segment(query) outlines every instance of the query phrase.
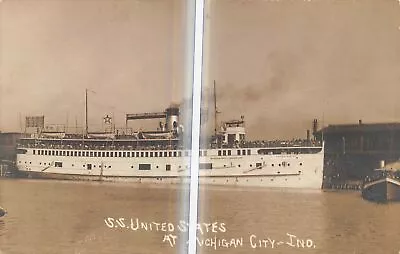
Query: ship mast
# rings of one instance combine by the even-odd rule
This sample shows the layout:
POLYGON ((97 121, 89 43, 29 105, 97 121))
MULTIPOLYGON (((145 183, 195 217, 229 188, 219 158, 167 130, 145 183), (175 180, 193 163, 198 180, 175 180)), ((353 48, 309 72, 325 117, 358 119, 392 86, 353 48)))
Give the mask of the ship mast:
POLYGON ((216 138, 217 135, 217 108, 216 93, 216 83, 214 79, 214 87, 213 85, 214 89, 214 134, 216 138))
POLYGON ((87 93, 88 89, 85 89, 85 125, 84 136, 87 136, 88 132, 88 110, 87 93))

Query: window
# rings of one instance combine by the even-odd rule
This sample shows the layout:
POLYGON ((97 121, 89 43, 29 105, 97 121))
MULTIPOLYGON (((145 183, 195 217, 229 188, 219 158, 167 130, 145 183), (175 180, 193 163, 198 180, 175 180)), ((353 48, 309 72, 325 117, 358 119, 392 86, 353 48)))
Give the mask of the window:
POLYGON ((226 156, 226 150, 223 150, 223 156, 226 156))
POLYGON ((77 156, 77 151, 74 151, 74 156, 77 156))
POLYGON ((167 157, 168 155, 168 153, 166 152, 164 152, 164 157, 167 157))
POLYGON ((55 150, 51 151, 51 155, 54 156, 55 155, 55 151, 53 151, 55 150))
POLYGON ((212 163, 200 163, 199 165, 199 169, 212 169, 212 163))
POLYGON ((37 154, 36 153, 36 150, 33 150, 33 155, 37 154))
POLYGON ((142 170, 151 170, 151 164, 139 164, 139 168, 137 169, 142 170))
POLYGON ((122 157, 122 152, 119 152, 119 157, 122 157))
POLYGON ((55 164, 55 167, 62 167, 62 162, 55 162, 54 166, 55 164))
POLYGON ((159 157, 162 157, 163 152, 159 152, 159 157))
POLYGON ((158 152, 154 152, 154 156, 157 157, 158 157, 158 152))
POLYGON ((256 163, 256 168, 260 169, 262 165, 262 163, 256 163))
POLYGON ((143 157, 144 157, 144 152, 141 152, 140 156, 143 157))
POLYGON ((175 150, 173 153, 174 158, 175 157, 177 157, 177 152, 175 150))
POLYGON ((59 151, 56 151, 55 154, 57 157, 59 155, 59 151))
POLYGON ((62 156, 65 156, 66 152, 67 151, 62 151, 62 156))
POLYGON ((109 152, 106 152, 106 157, 109 157, 109 152))
POLYGON ((87 169, 90 170, 92 169, 92 164, 87 164, 87 169))
POLYGON ((170 171, 171 169, 171 165, 170 164, 166 164, 166 171, 170 171))
POLYGON ((90 157, 93 157, 93 152, 90 152, 90 157))
POLYGON ((153 152, 150 152, 150 157, 153 157, 153 152))
POLYGON ((247 155, 251 155, 251 150, 249 148, 247 151, 247 155))
POLYGON ((203 152, 203 156, 207 156, 207 150, 206 150, 204 151, 203 152))
POLYGON ((172 152, 169 152, 168 155, 170 157, 172 157, 172 152))
POLYGON ((241 155, 241 150, 237 150, 237 155, 241 155))
POLYGON ((123 152, 123 157, 126 157, 126 152, 123 152))
POLYGON ((221 156, 221 150, 218 150, 218 156, 221 156))
POLYGON ((231 154, 231 150, 228 150, 228 156, 232 155, 231 154))

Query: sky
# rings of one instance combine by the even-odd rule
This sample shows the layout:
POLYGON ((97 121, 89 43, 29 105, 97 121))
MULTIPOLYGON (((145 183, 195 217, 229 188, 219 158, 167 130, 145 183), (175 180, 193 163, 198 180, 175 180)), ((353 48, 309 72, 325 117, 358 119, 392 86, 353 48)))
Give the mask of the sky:
POLYGON ((172 103, 181 102, 183 93, 183 76, 185 16, 183 1, 176 0, 36 0, 7 0, 1 2, 0 48, 1 80, 0 107, 0 131, 20 130, 20 118, 30 115, 45 115, 45 121, 49 124, 67 124, 75 126, 75 120, 81 127, 84 117, 85 88, 89 88, 88 99, 89 125, 101 125, 104 114, 115 114, 115 125, 124 125, 124 117, 126 113, 162 111, 172 103))
POLYGON ((223 120, 245 116, 249 138, 277 138, 306 137, 306 129, 310 129, 313 118, 318 118, 321 125, 348 123, 358 123, 359 118, 364 122, 400 122, 400 8, 400 2, 396 0, 313 0, 309 1, 295 0, 270 1, 266 0, 224 0, 210 2, 208 21, 209 30, 207 44, 211 45, 208 57, 210 59, 208 85, 215 79, 217 91, 218 118, 223 120))
MULTIPOLYGON (((212 0, 207 2, 204 49, 205 57, 204 62, 203 105, 212 100, 212 82, 216 82, 218 113, 218 122, 245 116, 248 138, 253 139, 304 138, 314 118, 319 118, 320 125, 366 122, 400 122, 400 102, 398 98, 400 78, 400 2, 395 0, 279 0, 212 0)), ((114 114, 117 125, 123 125, 125 113, 155 112, 162 111, 170 104, 182 102, 185 91, 185 49, 186 45, 184 0, 35 0, 2 0, 0 8, 0 131, 20 130, 21 115, 45 115, 47 122, 73 125, 76 119, 81 125, 84 113, 84 89, 89 88, 89 125, 100 124, 104 114, 114 114)), ((209 120, 210 130, 214 122, 209 120)), ((213 119, 211 109, 209 119, 213 119)))

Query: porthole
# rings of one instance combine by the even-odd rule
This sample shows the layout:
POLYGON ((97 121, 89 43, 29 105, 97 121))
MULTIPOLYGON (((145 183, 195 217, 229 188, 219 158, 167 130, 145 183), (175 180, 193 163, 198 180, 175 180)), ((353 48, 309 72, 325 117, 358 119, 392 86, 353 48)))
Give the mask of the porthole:
POLYGON ((304 165, 302 164, 304 163, 300 163, 300 166, 304 165))

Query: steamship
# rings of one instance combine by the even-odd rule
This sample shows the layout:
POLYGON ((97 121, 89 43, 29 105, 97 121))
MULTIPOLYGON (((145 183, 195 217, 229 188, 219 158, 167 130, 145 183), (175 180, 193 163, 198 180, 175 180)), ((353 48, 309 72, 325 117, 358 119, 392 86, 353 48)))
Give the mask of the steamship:
MULTIPOLYGON (((43 131, 21 138, 18 144, 16 163, 19 173, 26 177, 70 180, 125 181, 143 183, 177 183, 188 182, 190 177, 190 148, 184 143, 185 135, 183 127, 180 123, 180 110, 178 106, 171 106, 162 112, 154 113, 126 114, 126 122, 145 119, 161 119, 159 128, 154 131, 125 131, 101 133, 91 133, 87 131, 87 114, 86 118, 86 131, 80 135, 57 131, 43 131)), ((323 143, 312 139, 285 141, 247 141, 244 118, 225 122, 208 142, 202 142, 199 152, 199 182, 204 184, 304 188, 320 189, 322 185, 324 152, 323 143)))

